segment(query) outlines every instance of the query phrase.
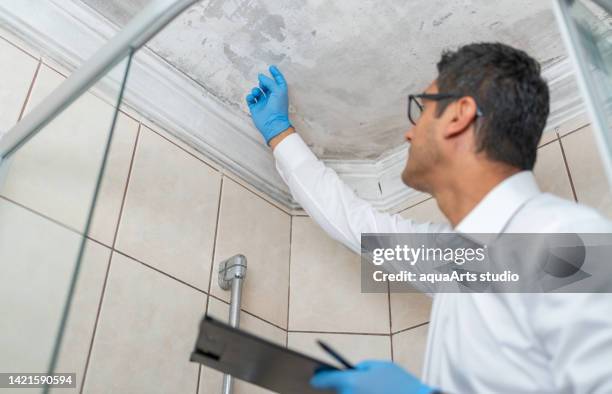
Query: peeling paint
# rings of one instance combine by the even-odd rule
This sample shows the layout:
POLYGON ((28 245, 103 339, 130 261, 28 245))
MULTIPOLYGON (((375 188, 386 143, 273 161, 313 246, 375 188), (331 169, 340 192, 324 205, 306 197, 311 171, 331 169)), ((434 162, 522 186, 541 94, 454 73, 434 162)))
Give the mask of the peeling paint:
MULTIPOLYGON (((311 0, 203 0, 192 7, 155 37, 148 46, 196 81, 206 90, 233 109, 248 113, 243 97, 257 82, 257 72, 266 72, 268 64, 277 64, 289 82, 291 120, 316 153, 324 158, 359 159, 375 158, 405 143, 403 135, 409 125, 406 115, 406 95, 423 90, 436 75, 435 65, 442 50, 475 41, 501 41, 524 49, 547 65, 565 54, 548 0, 449 0, 385 1, 365 0, 360 2, 311 0)), ((146 4, 149 0, 82 0, 113 21, 123 24, 146 4)))

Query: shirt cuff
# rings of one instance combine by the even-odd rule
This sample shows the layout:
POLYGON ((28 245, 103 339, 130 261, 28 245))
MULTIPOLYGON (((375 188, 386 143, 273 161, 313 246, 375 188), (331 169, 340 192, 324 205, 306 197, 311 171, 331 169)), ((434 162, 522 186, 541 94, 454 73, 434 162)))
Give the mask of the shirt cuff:
POLYGON ((299 135, 294 132, 286 137, 277 145, 273 151, 273 155, 280 169, 287 172, 291 172, 298 167, 305 161, 313 160, 317 161, 317 158, 299 135))

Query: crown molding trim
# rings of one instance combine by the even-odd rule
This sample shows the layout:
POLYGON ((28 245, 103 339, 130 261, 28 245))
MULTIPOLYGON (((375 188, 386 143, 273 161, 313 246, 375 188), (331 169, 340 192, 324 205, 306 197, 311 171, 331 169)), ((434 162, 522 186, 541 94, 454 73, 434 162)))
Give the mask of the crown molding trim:
MULTIPOLYGON (((148 48, 144 47, 138 51, 133 60, 123 104, 149 121, 163 128, 219 165, 238 175, 251 185, 291 211, 301 207, 293 198, 276 170, 272 154, 251 124, 250 117, 238 108, 219 101, 202 86, 168 63, 148 48)), ((75 70, 119 30, 116 26, 79 0, 21 0, 4 7, 0 2, 0 19, 5 27, 22 40, 38 49, 46 56, 68 70, 75 70)), ((417 199, 425 199, 425 195, 404 185, 399 175, 404 167, 408 147, 404 145, 387 152, 376 160, 324 160, 359 196, 380 210, 398 212, 417 199)), ((549 84, 552 100, 551 110, 545 132, 555 132, 568 121, 587 123, 584 106, 579 95, 570 62, 566 57, 544 68, 543 73, 549 84)), ((122 75, 121 70, 115 69, 95 86, 110 98, 118 88, 122 75)))

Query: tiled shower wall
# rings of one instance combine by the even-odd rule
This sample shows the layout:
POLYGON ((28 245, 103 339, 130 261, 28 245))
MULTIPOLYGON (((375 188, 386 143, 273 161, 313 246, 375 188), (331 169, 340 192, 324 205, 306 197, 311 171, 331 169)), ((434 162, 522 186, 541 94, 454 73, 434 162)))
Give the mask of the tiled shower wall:
MULTIPOLYGON (((60 359, 60 371, 77 372, 80 390, 87 393, 126 392, 219 393, 222 375, 187 361, 195 340, 198 322, 204 311, 224 319, 228 314, 228 294, 216 285, 216 263, 239 252, 248 257, 248 267, 243 296, 242 327, 284 345, 326 358, 313 343, 318 338, 329 341, 352 361, 368 358, 393 359, 418 375, 421 367, 431 303, 428 297, 415 294, 361 294, 360 289, 359 257, 325 235, 309 217, 289 214, 216 165, 135 114, 121 113, 100 195, 60 359)), ((612 203, 590 129, 571 127, 548 134, 541 144, 535 172, 542 189, 595 207, 612 216, 612 203)), ((0 33, 0 130, 6 130, 65 78, 47 60, 6 33, 0 33)), ((68 185, 59 157, 33 168, 17 163, 10 169, 16 176, 0 197, 21 204, 35 213, 75 227, 73 214, 86 200, 58 185, 68 185)), ((59 153, 64 143, 85 151, 97 134, 105 134, 110 106, 89 92, 70 112, 71 122, 50 126, 51 139, 28 146, 27 154, 32 158, 41 157, 53 146, 59 153)), ((401 213, 405 216, 419 220, 446 221, 431 198, 423 200, 401 213)), ((264 391, 239 381, 237 393, 255 393, 264 391)), ((87 167, 86 153, 72 164, 87 167)))

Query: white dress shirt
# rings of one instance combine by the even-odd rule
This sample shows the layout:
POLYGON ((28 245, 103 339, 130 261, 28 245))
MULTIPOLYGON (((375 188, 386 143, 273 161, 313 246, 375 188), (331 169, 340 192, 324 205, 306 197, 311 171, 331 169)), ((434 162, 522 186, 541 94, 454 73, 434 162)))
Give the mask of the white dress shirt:
MULTIPOLYGON (((451 393, 612 393, 612 294, 525 294, 503 293, 469 294, 441 293, 435 295, 431 314, 423 377, 426 383, 451 393)), ((274 150, 277 169, 295 198, 309 215, 333 238, 359 254, 361 233, 382 233, 447 232, 453 230, 450 226, 428 222, 419 223, 396 214, 381 213, 359 197, 314 155, 297 133, 286 137, 274 150)), ((593 209, 540 191, 531 172, 523 171, 508 178, 493 188, 454 229, 466 233, 484 233, 519 232, 526 233, 599 232, 612 233, 612 224, 593 209)))

